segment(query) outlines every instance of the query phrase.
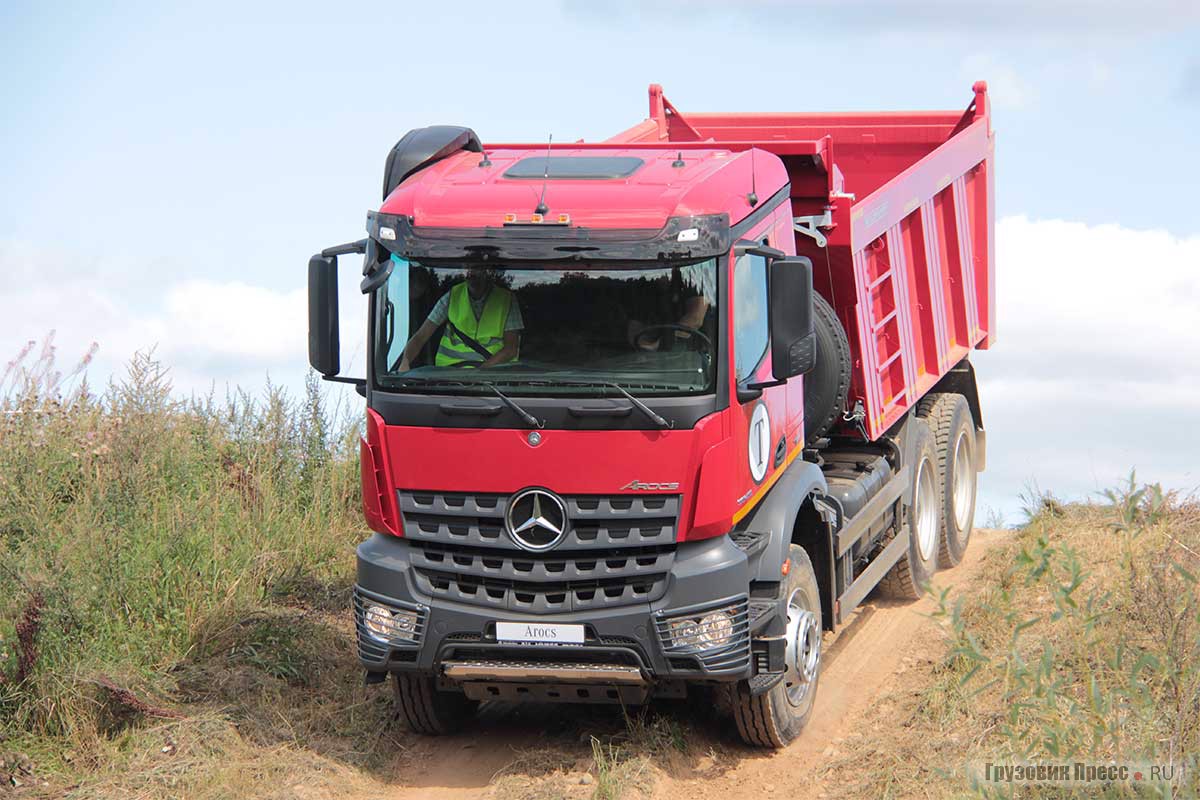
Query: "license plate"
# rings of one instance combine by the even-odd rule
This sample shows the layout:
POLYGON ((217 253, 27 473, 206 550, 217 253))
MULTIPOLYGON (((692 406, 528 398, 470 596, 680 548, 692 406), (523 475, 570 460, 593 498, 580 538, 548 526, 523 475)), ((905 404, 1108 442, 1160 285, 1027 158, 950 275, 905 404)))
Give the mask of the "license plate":
POLYGON ((496 622, 496 633, 498 641, 519 642, 539 642, 581 644, 585 641, 585 627, 581 624, 565 624, 496 622))

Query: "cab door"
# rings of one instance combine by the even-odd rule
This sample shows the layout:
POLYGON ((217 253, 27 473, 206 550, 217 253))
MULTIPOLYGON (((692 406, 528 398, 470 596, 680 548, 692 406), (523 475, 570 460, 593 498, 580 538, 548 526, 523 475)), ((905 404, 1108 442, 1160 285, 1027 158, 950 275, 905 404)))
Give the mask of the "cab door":
MULTIPOLYGON (((740 451, 735 522, 753 508, 800 448, 793 440, 795 423, 789 416, 787 385, 765 386, 773 382, 769 326, 768 260, 766 256, 750 252, 738 253, 736 246, 731 258, 730 282, 732 317, 730 324, 731 358, 735 428, 734 435, 740 451)), ((772 234, 775 221, 773 214, 740 239, 775 248, 772 234)))

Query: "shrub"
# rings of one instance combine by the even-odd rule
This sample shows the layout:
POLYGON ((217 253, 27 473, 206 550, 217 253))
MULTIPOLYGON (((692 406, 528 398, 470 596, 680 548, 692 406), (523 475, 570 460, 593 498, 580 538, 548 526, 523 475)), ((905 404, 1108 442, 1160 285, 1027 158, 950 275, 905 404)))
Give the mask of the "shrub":
POLYGON ((52 339, 38 351, 32 343, 9 364, 0 383, 0 738, 85 747, 108 727, 101 680, 140 687, 146 696, 170 703, 178 666, 218 653, 287 680, 304 682, 306 661, 319 656, 295 630, 260 619, 243 638, 221 650, 230 629, 273 603, 305 603, 305 592, 344 597, 353 563, 350 550, 362 534, 357 464, 358 420, 328 413, 316 378, 310 376, 304 398, 297 402, 275 386, 256 399, 237 390, 219 402, 211 395, 182 401, 173 394, 167 369, 148 352, 134 356, 123 379, 94 394, 82 374, 89 356, 65 376, 56 369, 52 339))

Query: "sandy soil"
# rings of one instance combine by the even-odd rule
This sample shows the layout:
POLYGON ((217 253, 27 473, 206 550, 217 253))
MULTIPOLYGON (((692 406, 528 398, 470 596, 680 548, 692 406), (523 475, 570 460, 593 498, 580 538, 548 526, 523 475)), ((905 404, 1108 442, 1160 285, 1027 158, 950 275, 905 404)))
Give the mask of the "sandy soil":
MULTIPOLYGON (((661 705, 658 709, 676 718, 688 741, 687 754, 672 754, 659 763, 643 785, 653 798, 664 800, 733 800, 754 797, 822 798, 838 796, 837 786, 824 786, 818 768, 824 758, 839 755, 839 748, 862 724, 862 712, 901 686, 911 665, 940 651, 940 632, 929 616, 936 604, 929 598, 908 605, 871 597, 837 635, 827 635, 821 681, 813 717, 800 739, 779 753, 757 750, 739 745, 732 722, 716 717, 695 701, 661 705)), ((606 707, 497 705, 485 708, 470 733, 442 739, 419 739, 397 758, 387 785, 366 796, 383 800, 462 800, 487 797, 589 797, 593 788, 584 775, 591 765, 590 737, 618 734, 623 724, 618 713, 606 707)), ((981 579, 980 565, 984 554, 1010 534, 1004 531, 977 530, 966 560, 957 568, 937 573, 935 587, 961 589, 981 579)))

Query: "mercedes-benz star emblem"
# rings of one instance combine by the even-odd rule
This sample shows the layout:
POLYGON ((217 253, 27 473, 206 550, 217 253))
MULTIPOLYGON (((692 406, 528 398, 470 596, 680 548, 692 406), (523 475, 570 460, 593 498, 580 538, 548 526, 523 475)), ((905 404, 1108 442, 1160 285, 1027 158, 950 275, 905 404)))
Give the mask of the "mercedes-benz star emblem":
POLYGON ((542 489, 530 488, 517 493, 510 500, 505 516, 506 528, 513 541, 522 548, 531 551, 544 551, 552 548, 560 542, 565 535, 567 526, 566 510, 563 501, 551 492, 542 489))

